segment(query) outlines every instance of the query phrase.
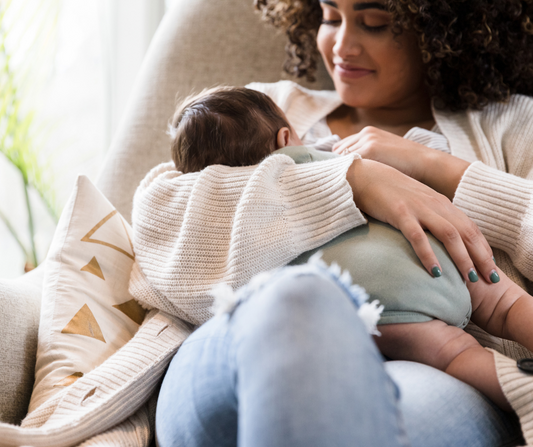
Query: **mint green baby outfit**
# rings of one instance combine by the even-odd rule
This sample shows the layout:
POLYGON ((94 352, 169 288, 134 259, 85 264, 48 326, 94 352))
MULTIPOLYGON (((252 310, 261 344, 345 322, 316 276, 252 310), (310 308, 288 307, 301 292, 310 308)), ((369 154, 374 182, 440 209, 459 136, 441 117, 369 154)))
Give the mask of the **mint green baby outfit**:
MULTIPOLYGON (((442 276, 437 278, 432 277, 421 264, 409 242, 400 231, 385 223, 368 217, 368 225, 362 225, 346 232, 322 246, 304 253, 294 260, 291 264, 303 264, 317 251, 323 251, 322 259, 329 264, 336 262, 343 269, 350 271, 353 282, 365 288, 371 299, 378 299, 385 308, 378 324, 416 323, 439 319, 450 325, 464 328, 470 319, 472 309, 470 296, 463 279, 444 247, 431 233, 427 232, 429 241, 442 268, 442 276)), ((333 153, 320 151, 302 146, 282 148, 274 153, 284 153, 292 158, 296 163, 317 162, 339 156, 333 153)))

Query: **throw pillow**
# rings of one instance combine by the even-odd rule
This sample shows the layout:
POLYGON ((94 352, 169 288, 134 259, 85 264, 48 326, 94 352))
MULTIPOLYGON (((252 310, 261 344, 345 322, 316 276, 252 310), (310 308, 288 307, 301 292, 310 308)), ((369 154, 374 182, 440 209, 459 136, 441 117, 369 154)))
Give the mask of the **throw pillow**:
POLYGON ((134 259, 130 226, 105 197, 86 176, 80 176, 60 218, 46 261, 34 387, 29 408, 30 412, 57 393, 99 365, 132 338, 143 320, 145 311, 128 292, 129 277, 134 259))

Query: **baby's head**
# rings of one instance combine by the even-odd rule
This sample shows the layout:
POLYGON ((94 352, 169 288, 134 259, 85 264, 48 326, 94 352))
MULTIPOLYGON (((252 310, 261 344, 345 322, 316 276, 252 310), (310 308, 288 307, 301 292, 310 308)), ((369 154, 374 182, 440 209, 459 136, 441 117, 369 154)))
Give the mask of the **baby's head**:
POLYGON ((171 138, 172 158, 178 170, 184 173, 199 171, 210 165, 221 164, 232 166, 246 166, 256 164, 277 149, 287 146, 296 146, 302 144, 281 110, 267 95, 251 89, 235 87, 216 87, 186 99, 178 106, 169 127, 171 138))

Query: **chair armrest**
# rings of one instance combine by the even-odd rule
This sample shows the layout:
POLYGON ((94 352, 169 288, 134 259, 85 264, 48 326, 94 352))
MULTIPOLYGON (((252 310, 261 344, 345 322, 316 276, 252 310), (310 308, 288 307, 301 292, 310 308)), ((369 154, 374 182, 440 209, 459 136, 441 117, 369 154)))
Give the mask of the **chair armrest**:
POLYGON ((0 421, 18 425, 26 414, 33 386, 39 322, 41 296, 42 292, 42 281, 44 269, 41 267, 15 280, 0 279, 0 350, 1 354, 0 367, 0 421))

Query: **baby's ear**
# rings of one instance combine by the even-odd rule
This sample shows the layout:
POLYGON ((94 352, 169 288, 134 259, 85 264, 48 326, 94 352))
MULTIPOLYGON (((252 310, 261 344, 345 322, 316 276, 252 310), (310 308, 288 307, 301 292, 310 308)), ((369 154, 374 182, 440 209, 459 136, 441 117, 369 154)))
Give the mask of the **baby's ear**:
POLYGON ((277 136, 277 149, 280 149, 285 147, 288 146, 290 139, 290 132, 289 128, 285 127, 283 127, 278 131, 277 136))

